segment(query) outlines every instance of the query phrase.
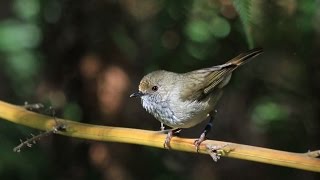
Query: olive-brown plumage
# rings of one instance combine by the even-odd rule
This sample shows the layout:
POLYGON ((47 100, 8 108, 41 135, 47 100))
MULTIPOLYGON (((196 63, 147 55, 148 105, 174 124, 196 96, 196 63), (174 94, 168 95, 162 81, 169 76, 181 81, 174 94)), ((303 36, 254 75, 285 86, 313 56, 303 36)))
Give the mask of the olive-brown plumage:
MULTIPOLYGON (((245 63, 250 59, 262 53, 262 49, 258 48, 243 53, 221 65, 200 69, 185 73, 176 73, 163 70, 160 70, 152 72, 143 77, 140 83, 138 93, 134 93, 129 97, 141 97, 143 107, 157 119, 162 123, 175 129, 188 128, 197 125, 208 117, 214 110, 215 106, 222 94, 222 89, 229 81, 231 77, 231 74, 236 68, 245 63)), ((165 146, 169 147, 171 136, 170 139, 167 138, 165 146)), ((199 146, 201 142, 196 145, 199 146)))

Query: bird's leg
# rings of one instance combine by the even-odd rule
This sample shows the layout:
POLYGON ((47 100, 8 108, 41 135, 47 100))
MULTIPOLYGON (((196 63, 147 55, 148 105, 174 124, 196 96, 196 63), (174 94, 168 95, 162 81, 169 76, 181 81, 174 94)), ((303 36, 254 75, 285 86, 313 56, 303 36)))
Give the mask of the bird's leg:
POLYGON ((171 139, 174 135, 179 134, 181 130, 181 128, 176 128, 178 129, 173 129, 169 131, 165 140, 164 144, 164 148, 169 149, 171 149, 170 143, 171 139))
POLYGON ((199 147, 202 142, 206 139, 206 136, 210 131, 213 125, 213 123, 212 123, 214 119, 217 112, 217 110, 214 110, 211 114, 210 112, 210 117, 209 121, 202 132, 200 136, 197 140, 195 140, 194 144, 196 148, 197 153, 199 151, 199 147))
POLYGON ((160 130, 163 131, 165 130, 165 127, 163 123, 161 123, 160 130))

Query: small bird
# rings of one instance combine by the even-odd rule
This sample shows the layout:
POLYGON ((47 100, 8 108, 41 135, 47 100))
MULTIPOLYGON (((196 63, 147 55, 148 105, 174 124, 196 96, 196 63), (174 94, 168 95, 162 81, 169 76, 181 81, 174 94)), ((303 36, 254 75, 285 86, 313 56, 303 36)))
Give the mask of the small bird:
POLYGON ((163 70, 158 70, 145 75, 140 82, 139 87, 139 91, 130 95, 130 97, 141 97, 142 106, 158 120, 163 124, 173 128, 168 133, 164 143, 164 148, 170 148, 170 142, 173 135, 179 132, 184 128, 190 128, 202 122, 209 116, 210 118, 208 123, 198 139, 194 143, 197 151, 199 150, 199 146, 205 139, 212 126, 212 122, 216 111, 215 107, 222 94, 222 89, 230 80, 232 72, 239 66, 246 63, 250 59, 262 53, 263 52, 262 48, 255 48, 239 55, 224 64, 201 69, 185 73, 176 73, 163 70))

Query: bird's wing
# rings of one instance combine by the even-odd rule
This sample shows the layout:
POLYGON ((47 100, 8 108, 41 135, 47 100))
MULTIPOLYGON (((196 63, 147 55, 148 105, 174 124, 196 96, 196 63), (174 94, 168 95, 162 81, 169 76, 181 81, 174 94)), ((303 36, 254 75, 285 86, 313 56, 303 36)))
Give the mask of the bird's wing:
POLYGON ((241 54, 234 58, 224 64, 207 68, 197 70, 184 74, 188 79, 187 83, 183 84, 184 88, 181 95, 181 100, 200 100, 204 98, 209 94, 217 89, 219 89, 226 85, 229 80, 231 76, 232 71, 233 71, 239 66, 245 63, 250 59, 263 52, 261 48, 256 48, 241 54))

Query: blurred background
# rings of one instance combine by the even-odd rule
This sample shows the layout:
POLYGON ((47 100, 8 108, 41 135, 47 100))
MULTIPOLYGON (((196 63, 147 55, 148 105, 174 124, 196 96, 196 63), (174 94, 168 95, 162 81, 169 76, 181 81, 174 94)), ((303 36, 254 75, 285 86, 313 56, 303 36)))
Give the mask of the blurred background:
MULTIPOLYGON (((296 152, 320 149, 320 61, 318 53, 320 49, 320 0, 243 1, 233 0, 118 0, 74 0, 0 0, 0 100, 15 104, 33 103, 40 102, 55 108, 59 117, 92 124, 155 130, 159 130, 160 123, 144 111, 138 99, 130 99, 129 95, 136 91, 140 80, 146 73, 159 69, 164 69, 177 72, 185 72, 222 63, 244 51, 254 47, 263 47, 266 52, 235 72, 219 103, 217 116, 212 131, 208 137, 213 139, 296 152)), ((209 156, 190 153, 171 151, 135 145, 82 140, 56 135, 44 138, 30 149, 24 149, 19 153, 15 153, 11 150, 19 143, 19 139, 24 139, 40 131, 13 124, 3 120, 0 123, 0 179, 152 179, 304 179, 320 179, 320 174, 305 171, 227 158, 223 158, 215 164, 209 156)), ((206 122, 181 132, 181 137, 198 138, 206 122)))

